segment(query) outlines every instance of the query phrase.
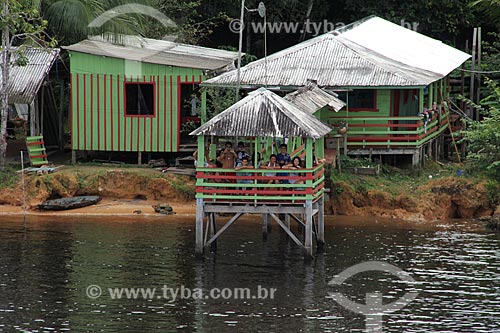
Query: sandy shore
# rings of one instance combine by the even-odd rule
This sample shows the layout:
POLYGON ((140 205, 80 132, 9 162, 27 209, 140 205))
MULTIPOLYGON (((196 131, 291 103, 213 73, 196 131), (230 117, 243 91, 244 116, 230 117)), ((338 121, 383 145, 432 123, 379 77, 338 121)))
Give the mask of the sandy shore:
MULTIPOLYGON (((26 214, 29 219, 40 219, 75 220, 92 220, 112 217, 113 219, 141 221, 142 220, 152 220, 175 221, 188 218, 194 218, 196 211, 196 207, 195 203, 183 202, 168 202, 172 207, 175 213, 171 215, 164 215, 155 212, 152 206, 161 202, 154 201, 115 199, 103 199, 98 204, 76 209, 61 211, 42 211, 35 209, 28 209, 26 214)), ((10 219, 15 218, 16 220, 23 217, 23 208, 18 206, 0 205, 0 218, 5 217, 10 219)))

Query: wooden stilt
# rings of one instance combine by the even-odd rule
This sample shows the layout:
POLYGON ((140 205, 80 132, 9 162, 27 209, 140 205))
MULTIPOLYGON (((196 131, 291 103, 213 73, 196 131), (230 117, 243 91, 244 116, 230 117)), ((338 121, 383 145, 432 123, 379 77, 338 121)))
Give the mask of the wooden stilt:
POLYGON ((72 163, 73 165, 76 164, 76 150, 72 150, 72 163))
POLYGON ((268 218, 269 214, 264 213, 263 215, 262 213, 262 234, 263 240, 267 240, 268 238, 268 218))
POLYGON ((311 258, 313 257, 312 248, 312 236, 313 232, 312 227, 312 217, 313 213, 312 208, 312 201, 310 200, 306 200, 305 207, 306 222, 305 235, 305 244, 304 242, 305 256, 307 258, 311 258))
POLYGON ((324 233, 324 196, 322 196, 318 202, 318 218, 317 239, 317 250, 321 252, 323 251, 325 242, 324 233))
POLYGON ((141 166, 142 164, 142 152, 139 151, 138 154, 138 165, 141 166))
POLYGON ((197 256, 201 257, 203 254, 203 228, 204 210, 204 206, 203 199, 197 199, 196 210, 196 245, 195 252, 197 256))
MULTIPOLYGON (((209 214, 211 215, 210 228, 210 234, 211 238, 213 238, 215 234, 216 230, 216 213, 212 212, 214 213, 209 214)), ((212 252, 216 252, 217 248, 217 239, 216 239, 211 243, 210 248, 210 249, 212 252)))
POLYGON ((289 230, 290 228, 290 214, 285 214, 285 225, 286 225, 289 230))

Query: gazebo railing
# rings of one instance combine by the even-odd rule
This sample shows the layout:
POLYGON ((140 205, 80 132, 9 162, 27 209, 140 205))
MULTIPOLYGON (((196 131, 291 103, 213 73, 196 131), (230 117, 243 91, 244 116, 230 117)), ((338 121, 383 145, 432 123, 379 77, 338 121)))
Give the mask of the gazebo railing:
POLYGON ((220 202, 250 203, 259 204, 269 203, 284 204, 296 204, 305 202, 307 200, 315 201, 323 194, 324 188, 324 169, 322 164, 309 169, 292 170, 286 169, 244 169, 236 170, 232 169, 210 168, 197 168, 196 198, 215 203, 220 202), (291 179, 294 183, 282 183, 282 181, 290 181, 291 179), (274 183, 279 180, 279 184, 274 183))

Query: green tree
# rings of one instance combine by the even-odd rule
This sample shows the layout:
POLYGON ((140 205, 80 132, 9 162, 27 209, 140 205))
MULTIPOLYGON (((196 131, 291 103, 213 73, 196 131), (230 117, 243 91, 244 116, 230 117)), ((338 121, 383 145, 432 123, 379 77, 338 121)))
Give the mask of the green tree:
POLYGON ((229 22, 229 17, 226 12, 222 8, 218 8, 205 3, 201 0, 154 0, 154 6, 159 10, 177 23, 177 28, 173 30, 157 25, 151 25, 147 34, 153 34, 156 38, 160 38, 164 35, 174 33, 178 36, 177 41, 194 45, 199 45, 204 41, 213 33, 214 29, 229 22))
MULTIPOLYGON (((39 14, 37 1, 21 0, 2 0, 1 5, 0 28, 2 33, 0 66, 1 70, 0 99, 0 169, 5 168, 6 161, 7 139, 7 126, 9 103, 9 97, 7 89, 9 80, 10 66, 22 66, 27 64, 27 59, 23 55, 23 46, 36 44, 35 45, 42 46, 43 40, 46 36, 44 32, 47 24, 47 22, 42 19, 39 14), (14 50, 13 46, 17 46, 14 50), (14 64, 12 59, 15 59, 14 64)), ((52 40, 49 45, 53 44, 52 40)))
POLYGON ((479 170, 486 170, 495 180, 500 180, 500 91, 500 87, 497 81, 487 80, 486 83, 492 93, 480 101, 480 105, 475 105, 481 112, 484 118, 480 121, 467 120, 467 130, 463 131, 464 139, 467 143, 468 152, 467 156, 473 167, 479 170))
POLYGON ((478 10, 490 20, 498 27, 500 26, 500 0, 475 0, 469 5, 478 10))
POLYGON ((134 5, 139 5, 150 6, 152 1, 148 0, 47 0, 42 3, 41 8, 44 17, 48 22, 48 33, 54 36, 63 45, 69 45, 80 41, 86 38, 90 35, 98 35, 109 32, 116 36, 120 34, 137 35, 144 35, 148 18, 143 15, 134 12, 134 5), (98 17, 120 6, 125 6, 123 8, 124 14, 111 17, 101 26, 93 28, 89 27, 89 24, 98 17), (129 6, 130 10, 125 7, 129 6))

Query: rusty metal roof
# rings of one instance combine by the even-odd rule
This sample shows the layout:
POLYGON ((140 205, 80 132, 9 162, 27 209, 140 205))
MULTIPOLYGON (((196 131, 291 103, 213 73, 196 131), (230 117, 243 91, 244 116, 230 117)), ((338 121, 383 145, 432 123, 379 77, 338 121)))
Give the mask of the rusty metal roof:
POLYGON ((214 117, 206 123, 191 133, 189 135, 211 135, 223 137, 232 137, 236 136, 245 137, 251 137, 255 136, 262 137, 308 137, 317 139, 329 133, 332 129, 316 118, 299 109, 299 108, 283 98, 264 88, 260 88, 250 93, 244 98, 214 117))
POLYGON ((125 35, 113 42, 105 37, 95 36, 70 46, 64 47, 67 50, 96 55, 105 56, 141 62, 181 67, 202 69, 209 70, 229 70, 234 69, 234 61, 239 55, 235 52, 166 41, 125 35))
MULTIPOLYGON (((29 47, 23 47, 22 53, 28 60, 27 66, 19 66, 15 65, 16 59, 19 57, 18 48, 12 48, 13 52, 11 58, 11 63, 7 90, 9 97, 9 103, 27 104, 31 104, 38 92, 45 78, 48 74, 60 51, 59 49, 45 49, 29 47)), ((2 73, 0 71, 0 81, 2 77, 2 73)))
POLYGON ((337 112, 347 105, 346 103, 339 99, 337 93, 326 91, 318 87, 314 82, 306 86, 302 87, 295 91, 286 95, 284 98, 289 101, 300 109, 311 115, 326 106, 328 106, 336 112, 337 112))
MULTIPOLYGON (((269 87, 298 87, 306 85, 308 80, 315 80, 320 87, 362 87, 395 86, 408 87, 425 86, 443 77, 467 60, 470 56, 439 41, 415 32, 377 17, 372 16, 335 31, 311 39, 271 55, 267 57, 267 67, 265 59, 260 59, 241 68, 241 85, 250 87, 261 86, 266 82, 269 87)), ((236 69, 203 82, 204 85, 234 86, 237 82, 236 69)))

